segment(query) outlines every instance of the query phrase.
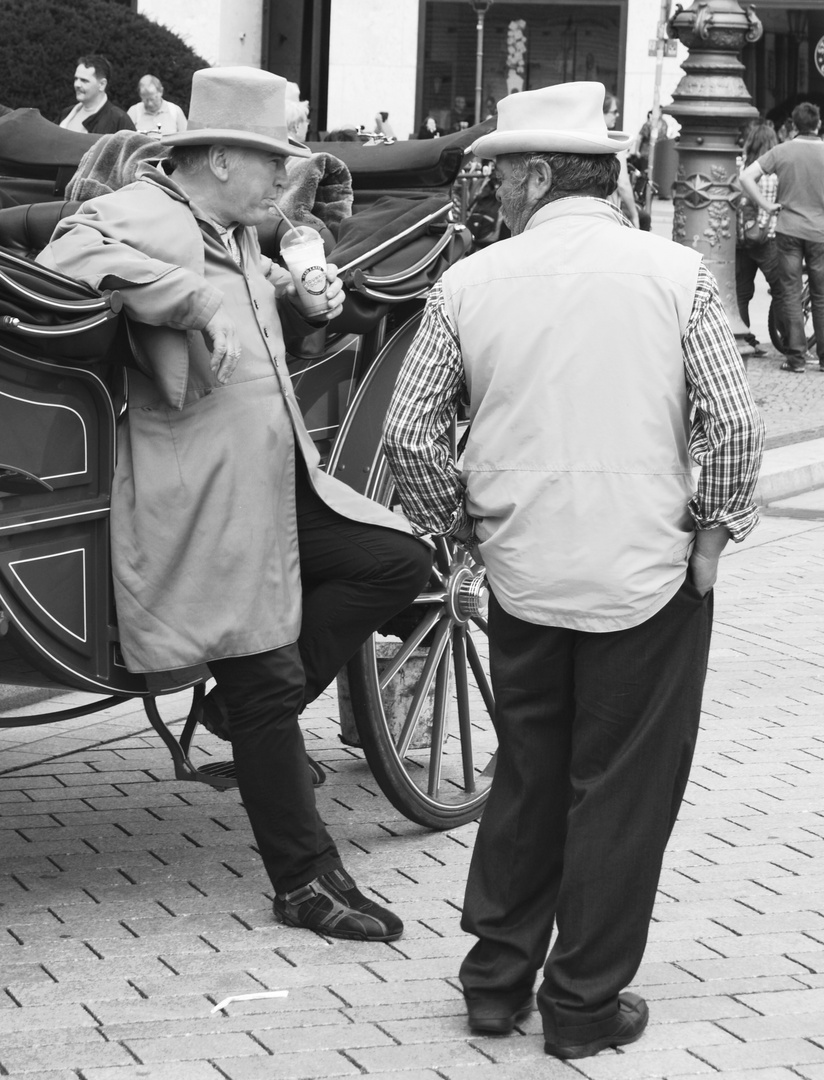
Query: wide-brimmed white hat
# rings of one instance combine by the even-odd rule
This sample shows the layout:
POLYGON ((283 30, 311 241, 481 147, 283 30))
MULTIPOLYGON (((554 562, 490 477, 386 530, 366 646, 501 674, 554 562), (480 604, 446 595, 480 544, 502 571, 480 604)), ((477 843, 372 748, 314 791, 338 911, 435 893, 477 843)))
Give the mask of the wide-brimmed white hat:
POLYGON ((471 148, 478 157, 491 158, 510 153, 533 152, 562 152, 598 155, 620 152, 629 148, 633 137, 624 132, 608 130, 604 119, 603 106, 606 90, 600 82, 575 82, 556 85, 510 95, 499 102, 496 130, 475 140, 471 148))
POLYGON ((199 70, 194 73, 187 131, 161 136, 162 144, 171 146, 223 144, 275 152, 279 154, 303 157, 311 156, 310 148, 289 136, 286 123, 286 79, 272 73, 249 67, 218 67, 199 70))

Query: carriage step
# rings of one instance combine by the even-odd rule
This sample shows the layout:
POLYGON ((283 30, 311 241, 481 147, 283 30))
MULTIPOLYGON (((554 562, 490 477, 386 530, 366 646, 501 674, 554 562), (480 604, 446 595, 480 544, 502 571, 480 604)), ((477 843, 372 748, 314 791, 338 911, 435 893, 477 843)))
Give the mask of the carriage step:
MULTIPOLYGON (((235 764, 232 760, 202 764, 196 767, 189 763, 189 767, 179 765, 175 762, 175 774, 177 779, 202 782, 218 790, 226 790, 237 787, 237 781, 235 764)), ((307 756, 306 760, 311 772, 313 786, 319 786, 324 783, 326 775, 321 766, 307 756)))
POLYGON ((199 781, 219 790, 225 790, 238 787, 234 761, 230 761, 212 762, 195 767, 188 768, 175 766, 175 772, 177 779, 199 781))

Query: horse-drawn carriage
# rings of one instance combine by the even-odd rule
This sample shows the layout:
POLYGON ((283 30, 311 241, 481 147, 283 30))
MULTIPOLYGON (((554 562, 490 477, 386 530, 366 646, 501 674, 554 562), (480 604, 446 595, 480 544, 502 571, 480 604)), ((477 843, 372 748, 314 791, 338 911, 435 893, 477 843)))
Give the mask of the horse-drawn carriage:
MULTIPOLYGON (((0 119, 0 275, 0 683, 84 691, 96 697, 84 706, 53 712, 0 718, 0 727, 50 723, 102 709, 122 699, 141 697, 150 721, 171 752, 176 776, 224 788, 235 786, 232 764, 214 761, 214 740, 195 738, 201 720, 208 668, 167 686, 127 671, 120 652, 110 573, 108 518, 118 425, 123 422, 129 391, 129 327, 117 292, 100 293, 34 264, 31 257, 47 243, 56 221, 74 207, 61 198, 64 184, 91 143, 89 137, 63 133, 30 109, 0 119), (158 704, 163 694, 191 688, 191 708, 178 738, 163 721, 158 704)), ((290 372, 302 412, 330 473, 383 504, 395 507, 394 485, 380 446, 380 428, 402 359, 419 325, 426 293, 447 266, 469 250, 469 233, 454 217, 451 189, 463 162, 465 148, 478 131, 436 141, 369 147, 352 144, 313 147, 340 156, 351 174, 360 239, 341 237, 330 258, 339 264, 349 292, 344 314, 290 358, 290 372), (369 220, 384 222, 380 232, 363 242, 369 220)), ((414 604, 366 643, 339 678, 343 741, 360 745, 385 796, 410 819, 432 828, 449 828, 479 816, 488 793, 496 745, 491 720, 492 696, 487 673, 482 570, 449 541, 439 537, 431 582, 414 604)), ((460 432, 456 427, 452 442, 458 455, 460 432)))

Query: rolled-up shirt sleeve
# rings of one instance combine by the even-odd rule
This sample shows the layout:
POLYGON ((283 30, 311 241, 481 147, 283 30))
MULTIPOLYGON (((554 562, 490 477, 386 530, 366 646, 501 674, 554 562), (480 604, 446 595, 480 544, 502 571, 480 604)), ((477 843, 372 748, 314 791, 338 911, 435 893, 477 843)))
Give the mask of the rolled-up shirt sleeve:
POLYGON ((401 369, 384 425, 383 443, 405 514, 418 531, 438 535, 456 533, 467 524, 464 502, 465 489, 453 457, 451 430, 460 400, 466 389, 459 341, 446 313, 441 286, 438 282, 430 292, 421 324, 401 369))
POLYGON ((693 308, 682 341, 683 354, 691 406, 690 455, 701 467, 697 490, 688 505, 697 529, 726 526, 735 542, 742 540, 758 522, 758 515, 753 496, 763 453, 764 426, 751 394, 744 367, 721 302, 715 279, 702 263, 699 273, 693 308))

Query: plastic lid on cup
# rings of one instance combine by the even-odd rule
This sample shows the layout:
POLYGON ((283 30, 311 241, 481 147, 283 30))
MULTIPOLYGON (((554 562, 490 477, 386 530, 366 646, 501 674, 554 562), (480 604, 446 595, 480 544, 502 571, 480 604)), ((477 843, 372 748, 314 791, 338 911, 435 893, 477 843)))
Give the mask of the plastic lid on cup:
POLYGON ((286 230, 281 239, 280 245, 281 249, 318 243, 323 244, 323 239, 317 230, 309 226, 295 226, 291 229, 286 230))

